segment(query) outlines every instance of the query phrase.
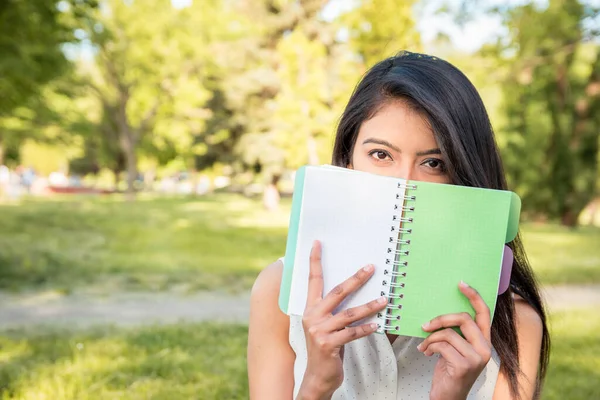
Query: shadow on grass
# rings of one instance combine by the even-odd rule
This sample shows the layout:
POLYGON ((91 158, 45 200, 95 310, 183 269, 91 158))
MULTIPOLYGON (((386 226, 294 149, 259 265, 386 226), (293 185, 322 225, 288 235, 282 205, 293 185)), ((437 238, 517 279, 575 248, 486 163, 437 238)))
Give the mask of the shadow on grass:
POLYGON ((45 398, 58 400, 77 399, 99 400, 108 398, 135 399, 147 398, 162 399, 243 399, 248 397, 245 353, 247 328, 242 326, 213 324, 180 324, 180 325, 123 330, 103 329, 81 334, 65 332, 56 332, 39 335, 29 333, 21 340, 22 332, 16 332, 0 337, 0 399, 30 399, 45 398))

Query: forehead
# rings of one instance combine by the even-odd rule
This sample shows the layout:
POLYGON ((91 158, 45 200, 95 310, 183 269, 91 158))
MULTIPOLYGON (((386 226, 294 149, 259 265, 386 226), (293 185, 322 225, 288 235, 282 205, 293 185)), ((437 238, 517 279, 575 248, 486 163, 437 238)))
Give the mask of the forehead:
POLYGON ((373 137, 384 138, 391 141, 407 141, 405 140, 435 142, 433 132, 426 116, 421 112, 402 101, 393 101, 385 104, 377 110, 375 114, 369 119, 364 121, 359 129, 358 140, 363 140, 369 137, 373 137))

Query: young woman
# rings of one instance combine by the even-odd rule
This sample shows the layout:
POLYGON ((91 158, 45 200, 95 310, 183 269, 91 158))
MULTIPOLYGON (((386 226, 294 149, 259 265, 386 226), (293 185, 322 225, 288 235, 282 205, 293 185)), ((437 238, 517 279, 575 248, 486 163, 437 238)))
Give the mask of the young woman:
MULTIPOLYGON (((493 322, 489 310, 475 289, 457 282, 460 290, 470 301, 476 314, 475 319, 466 313, 440 316, 425 324, 423 330, 435 333, 424 339, 374 334, 374 326, 348 326, 386 307, 385 299, 376 299, 363 306, 333 315, 332 311, 350 293, 358 289, 373 273, 373 266, 356 266, 358 273, 328 293, 322 293, 321 244, 315 241, 310 258, 309 300, 303 317, 287 317, 277 306, 283 265, 280 259, 260 273, 252 290, 248 350, 248 365, 251 399, 447 399, 532 399, 538 397, 549 358, 549 340, 544 309, 533 273, 529 266, 519 236, 510 244, 515 256, 509 290, 498 297, 493 322), (452 327, 459 327, 463 335, 459 335, 452 327)), ((441 59, 421 54, 404 52, 377 64, 364 76, 351 97, 337 128, 333 159, 334 165, 406 179, 506 190, 506 183, 492 128, 486 110, 475 88, 459 70, 441 59)))

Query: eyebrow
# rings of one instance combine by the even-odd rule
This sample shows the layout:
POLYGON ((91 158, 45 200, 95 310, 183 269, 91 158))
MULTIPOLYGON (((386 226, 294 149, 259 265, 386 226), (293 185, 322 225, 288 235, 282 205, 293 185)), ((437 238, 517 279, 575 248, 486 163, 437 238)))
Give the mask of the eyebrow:
POLYGON ((428 155, 437 154, 441 155, 441 150, 438 148, 433 148, 435 149, 430 149, 425 151, 419 152, 416 153, 417 156, 423 156, 428 155))
POLYGON ((397 152, 401 152, 400 149, 389 142, 385 140, 381 139, 373 138, 368 138, 363 141, 363 145, 370 143, 372 143, 382 145, 390 148, 396 151, 397 152))
MULTIPOLYGON (((385 140, 376 138, 368 138, 363 141, 363 145, 365 144, 372 143, 382 145, 390 148, 394 150, 399 153, 402 151, 400 149, 389 142, 385 140)), ((433 148, 423 151, 417 152, 416 155, 418 156, 422 156, 436 154, 441 154, 441 150, 438 148, 433 148)))

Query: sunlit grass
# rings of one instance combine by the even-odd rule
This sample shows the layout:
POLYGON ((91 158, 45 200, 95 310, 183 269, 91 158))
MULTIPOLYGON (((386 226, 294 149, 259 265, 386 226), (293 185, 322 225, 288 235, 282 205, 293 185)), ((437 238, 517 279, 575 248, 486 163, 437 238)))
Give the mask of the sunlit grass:
POLYGON ((14 332, 0 336, 0 398, 26 400, 50 399, 54 400, 155 399, 247 399, 247 384, 245 354, 247 329, 242 326, 211 324, 201 324, 189 325, 181 324, 173 326, 145 328, 130 330, 102 329, 87 333, 53 332, 38 334, 30 332, 14 332))
MULTIPOLYGON (((68 331, 46 332, 16 331, 0 335, 0 397, 4 400, 26 400, 49 399, 55 400, 146 399, 242 399, 248 396, 245 352, 247 328, 243 326, 212 324, 180 324, 174 326, 128 329, 98 329, 88 332, 73 333, 68 331)), ((559 313, 551 317, 553 344, 550 366, 542 398, 546 400, 564 399, 583 400, 600 398, 600 334, 600 319, 594 309, 559 313)))
POLYGON ((198 200, 178 198, 141 199, 135 203, 124 202, 119 199, 84 197, 69 200, 51 201, 29 201, 17 206, 0 205, 2 220, 0 227, 0 288, 17 288, 25 286, 50 286, 69 290, 78 285, 87 284, 105 285, 113 291, 116 286, 157 290, 183 284, 187 289, 236 290, 248 288, 260 269, 284 254, 287 217, 286 206, 280 212, 270 213, 263 211, 260 202, 239 196, 219 195, 198 200))
POLYGON ((546 381, 543 398, 547 400, 578 399, 600 399, 600 334, 600 316, 595 309, 563 312, 552 316, 550 320, 551 325, 552 347, 550 365, 546 381))
POLYGON ((556 225, 542 225, 524 224, 522 230, 525 247, 532 266, 542 283, 558 284, 583 283, 600 283, 600 229, 591 227, 582 227, 575 229, 568 228, 556 225))
MULTIPOLYGON (((85 285, 93 285, 111 290, 118 288, 152 290, 179 288, 184 291, 203 290, 244 290, 250 287, 258 271, 284 254, 290 199, 284 199, 278 212, 266 212, 259 201, 238 195, 219 194, 200 198, 165 198, 144 195, 135 203, 124 202, 121 197, 63 197, 49 201, 31 200, 15 205, 0 205, 0 288, 48 287, 66 291, 85 285)), ((534 268, 543 283, 600 283, 600 229, 582 228, 574 231, 554 225, 522 224, 522 230, 527 252, 534 268)))

